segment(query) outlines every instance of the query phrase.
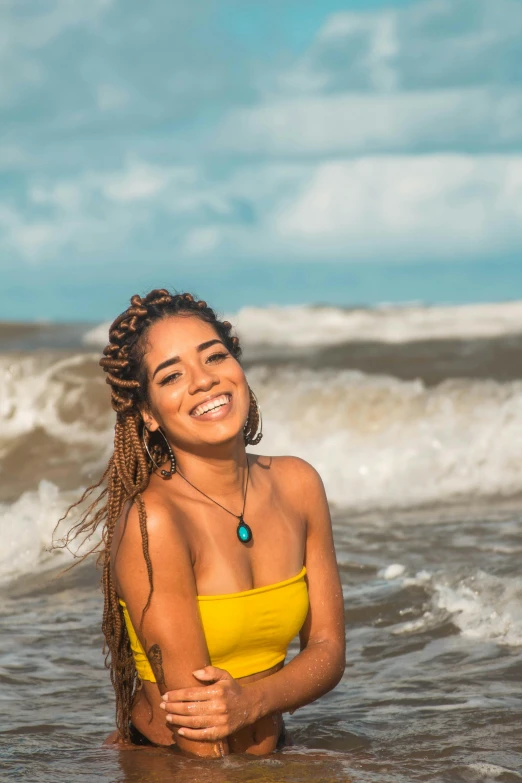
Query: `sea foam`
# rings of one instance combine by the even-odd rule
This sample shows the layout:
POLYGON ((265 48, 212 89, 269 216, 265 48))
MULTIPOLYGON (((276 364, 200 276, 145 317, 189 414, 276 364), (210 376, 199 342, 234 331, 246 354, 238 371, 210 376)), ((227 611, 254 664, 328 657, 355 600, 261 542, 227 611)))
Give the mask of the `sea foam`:
MULTIPOLYGON (((17 501, 11 504, 0 504, 0 528, 2 532, 2 546, 0 550, 0 584, 20 574, 53 566, 60 560, 64 562, 73 556, 66 550, 50 551, 53 540, 53 531, 70 503, 77 499, 77 493, 60 493, 59 488, 50 481, 41 480, 36 491, 23 493, 17 501)), ((58 538, 74 522, 74 516, 56 530, 58 538)))
MULTIPOLYGON (((522 332, 522 301, 500 303, 460 305, 456 306, 382 305, 372 308, 345 308, 326 306, 297 305, 241 308, 238 312, 226 316, 236 329, 244 345, 283 345, 296 347, 324 345, 358 341, 374 341, 392 343, 401 343, 414 340, 490 338, 522 332)), ((83 338, 84 344, 101 347, 106 346, 110 323, 104 323, 88 331, 83 338)))
MULTIPOLYGON (((510 496, 522 491, 522 382, 448 380, 435 387, 426 387, 421 380, 405 381, 383 375, 367 375, 357 371, 309 370, 296 367, 255 366, 249 370, 249 382, 256 391, 263 413, 265 437, 257 451, 277 455, 293 454, 310 462, 322 475, 330 500, 340 506, 359 510, 396 507, 400 508, 480 497, 510 496)), ((0 466, 4 473, 4 481, 9 482, 10 454, 22 445, 22 453, 30 442, 39 443, 39 475, 49 479, 47 453, 71 463, 70 472, 80 465, 89 471, 69 477, 68 486, 75 481, 78 485, 96 475, 110 455, 115 416, 109 405, 109 393, 95 356, 85 354, 64 359, 51 356, 25 357, 17 360, 0 357, 4 393, 2 397, 3 423, 0 435, 0 466)))
POLYGON ((420 586, 429 594, 429 602, 421 616, 413 620, 396 625, 392 633, 399 635, 423 632, 432 627, 437 626, 449 618, 458 629, 461 636, 473 641, 486 642, 494 642, 503 646, 514 647, 522 646, 522 578, 518 576, 498 576, 479 569, 467 574, 418 572, 414 577, 405 576, 402 581, 403 587, 420 586))

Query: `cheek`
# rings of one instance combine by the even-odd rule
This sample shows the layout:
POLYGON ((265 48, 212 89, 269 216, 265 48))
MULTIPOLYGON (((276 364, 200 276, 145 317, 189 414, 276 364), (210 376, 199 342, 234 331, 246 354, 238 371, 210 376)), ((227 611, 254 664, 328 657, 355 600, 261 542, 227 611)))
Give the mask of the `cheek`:
POLYGON ((238 364, 233 374, 231 374, 230 379, 235 385, 240 399, 242 403, 248 409, 250 403, 249 390, 247 380, 243 371, 238 364))
POLYGON ((246 421, 249 413, 250 407, 250 399, 248 387, 245 380, 244 386, 241 390, 241 403, 240 407, 241 411, 241 417, 246 421))
POLYGON ((154 416, 159 420, 166 420, 178 411, 181 403, 182 396, 179 389, 168 385, 162 388, 154 390, 150 396, 150 405, 154 416))

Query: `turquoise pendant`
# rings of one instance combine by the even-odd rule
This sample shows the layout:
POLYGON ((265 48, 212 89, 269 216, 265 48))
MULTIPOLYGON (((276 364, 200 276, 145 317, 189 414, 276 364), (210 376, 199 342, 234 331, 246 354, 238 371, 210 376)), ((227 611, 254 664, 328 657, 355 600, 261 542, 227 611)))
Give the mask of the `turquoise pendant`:
POLYGON ((251 529, 244 521, 242 515, 239 518, 239 523, 237 529, 237 535, 239 539, 242 543, 247 543, 251 541, 253 536, 251 529))

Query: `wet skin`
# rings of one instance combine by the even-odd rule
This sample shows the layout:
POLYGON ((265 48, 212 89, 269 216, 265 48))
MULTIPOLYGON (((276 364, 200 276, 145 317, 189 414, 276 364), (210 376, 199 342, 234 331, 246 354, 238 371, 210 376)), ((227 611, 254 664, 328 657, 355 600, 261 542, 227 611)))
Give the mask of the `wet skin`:
MULTIPOLYGON (((226 711, 228 732, 208 735, 211 726, 219 727, 220 703, 212 711, 212 721, 199 725, 182 721, 175 727, 166 722, 166 712, 160 708, 162 694, 180 689, 205 687, 192 673, 210 663, 197 607, 197 595, 224 595, 276 583, 297 575, 306 561, 311 607, 300 634, 303 657, 302 675, 296 665, 289 680, 293 694, 304 685, 309 693, 323 677, 329 682, 321 693, 336 685, 344 669, 344 630, 342 596, 324 490, 313 468, 297 458, 246 455, 243 432, 250 405, 248 385, 242 368, 219 340, 212 326, 195 317, 177 316, 155 323, 148 332, 145 360, 149 382, 148 401, 142 410, 143 421, 151 433, 160 428, 173 448, 179 471, 211 498, 237 515, 242 511, 248 464, 251 472, 244 520, 253 528, 253 542, 239 543, 236 532, 237 518, 196 491, 176 472, 167 482, 155 471, 142 495, 146 511, 150 558, 154 580, 154 589, 148 611, 142 615, 150 591, 137 504, 125 507, 117 523, 111 545, 112 574, 118 596, 125 600, 133 624, 152 665, 151 650, 156 650, 161 664, 158 684, 143 681, 132 709, 132 722, 148 739, 159 745, 172 746, 175 741, 184 753, 209 756, 221 755, 220 735, 228 744, 228 752, 261 755, 275 750, 281 731, 282 717, 277 686, 272 686, 268 709, 260 709, 240 687, 236 713, 226 711), (176 734, 180 725, 185 727, 186 738, 176 734)), ((269 677, 285 665, 281 662, 273 668, 235 680, 241 686, 269 677)))
MULTIPOLYGON (((207 595, 237 592, 258 586, 251 577, 250 554, 253 550, 238 543, 236 536, 236 520, 204 500, 203 505, 192 489, 184 486, 180 477, 174 477, 178 483, 177 490, 170 500, 171 517, 185 522, 184 531, 193 564, 198 594, 207 595), (238 574, 244 575, 242 584, 238 584, 238 574), (232 560, 231 552, 237 553, 232 560)), ((304 558, 306 531, 305 521, 296 511, 285 490, 285 458, 273 458, 249 455, 251 482, 248 509, 254 532, 255 544, 260 563, 269 567, 261 570, 264 576, 257 581, 261 584, 271 584, 293 576, 300 571, 304 558), (270 519, 266 519, 266 507, 272 508, 270 519)), ((162 690, 156 683, 142 681, 132 713, 132 723, 151 741, 160 745, 172 745, 175 740, 164 711, 160 707, 162 690)), ((229 752, 234 753, 266 754, 275 750, 283 725, 281 711, 266 716, 228 736, 229 752)), ((269 676, 284 667, 283 661, 269 669, 236 680, 243 685, 269 676)), ((164 491, 165 482, 153 475, 146 495, 164 491)), ((126 527, 123 523, 115 533, 114 544, 116 549, 126 527)), ((125 596, 118 585, 118 594, 125 596)))
MULTIPOLYGON (((171 745, 175 742, 172 731, 165 720, 165 712, 159 707, 160 701, 156 684, 144 681, 132 713, 132 721, 139 730, 152 741, 159 745, 171 745)), ((249 753, 255 755, 261 755, 274 752, 283 724, 283 719, 281 711, 262 718, 252 725, 247 726, 228 736, 229 749, 231 753, 249 753)), ((266 671, 236 679, 242 684, 253 682, 269 675, 282 668, 284 661, 266 671)))

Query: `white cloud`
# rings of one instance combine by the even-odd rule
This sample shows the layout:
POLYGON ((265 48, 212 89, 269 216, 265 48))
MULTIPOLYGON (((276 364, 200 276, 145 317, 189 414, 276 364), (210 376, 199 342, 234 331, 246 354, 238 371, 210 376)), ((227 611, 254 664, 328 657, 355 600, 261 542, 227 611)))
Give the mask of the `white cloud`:
POLYGON ((0 103, 9 103, 18 99, 20 89, 28 85, 40 86, 46 81, 47 75, 45 62, 41 53, 64 33, 73 28, 96 25, 112 4, 114 0, 89 0, 89 2, 71 2, 71 0, 52 0, 48 3, 32 4, 29 10, 17 0, 7 0, 2 5, 0 31, 0 72, 4 76, 0 81, 0 103))
POLYGON ((130 97, 129 92, 125 89, 109 83, 103 83, 96 86, 96 96, 98 108, 103 112, 117 111, 127 106, 130 102, 130 97))
POLYGON ((222 237, 221 230, 217 227, 205 227, 203 226, 196 229, 188 231, 182 244, 182 251, 189 256, 193 256, 206 255, 217 250, 221 243, 222 237))
POLYGON ((27 162, 27 156, 22 147, 14 144, 5 143, 7 144, 0 144, 0 170, 18 169, 24 166, 27 162))
POLYGON ((518 0, 425 0, 402 7, 363 11, 343 11, 330 16, 303 57, 281 76, 281 87, 289 91, 376 91, 467 87, 480 84, 508 84, 522 81, 519 65, 520 39, 522 32, 522 6, 518 0))
POLYGON ((432 156, 372 157, 349 161, 323 163, 314 168, 308 182, 294 203, 275 216, 275 229, 296 253, 314 256, 320 250, 330 257, 424 258, 428 257, 473 258, 517 250, 522 242, 522 156, 487 156, 436 155, 432 156))
POLYGON ((89 171, 75 178, 47 181, 43 179, 29 183, 23 206, 0 202, 0 255, 10 256, 14 254, 33 263, 41 263, 71 252, 77 257, 104 257, 111 249, 118 252, 130 242, 146 237, 150 243, 150 226, 162 220, 161 231, 154 230, 155 252, 163 253, 177 248, 187 256, 207 254, 219 247, 225 226, 240 226, 245 220, 245 207, 242 201, 242 188, 229 179, 214 187, 208 183, 202 170, 192 166, 158 166, 133 157, 122 167, 107 171, 89 171), (28 211, 26 204, 34 208, 28 211))
POLYGON ((83 196, 82 190, 77 183, 67 182, 59 182, 49 187, 45 187, 38 185, 34 185, 30 187, 29 196, 31 202, 36 205, 41 205, 53 207, 66 212, 77 212, 82 208, 83 196))
POLYGON ((54 0, 26 18, 13 1, 0 32, 4 37, 0 69, 15 75, 5 80, 4 99, 18 100, 22 83, 30 87, 13 114, 18 144, 0 147, 0 166, 19 170, 15 186, 0 195, 0 255, 41 263, 135 257, 302 260, 368 258, 476 257, 516 251, 522 246, 521 211, 522 82, 519 47, 522 36, 522 4, 513 0, 427 0, 396 8, 331 14, 306 52, 282 72, 280 59, 248 57, 225 38, 216 44, 201 28, 199 12, 177 3, 128 8, 124 2, 54 0), (79 40, 78 57, 64 63, 79 40), (155 57, 139 59, 136 52, 153 51, 155 57), (197 35, 198 47, 188 44, 197 35))
POLYGON ((489 149, 514 145, 522 141, 522 89, 493 90, 489 88, 474 88, 469 90, 442 90, 423 92, 333 94, 273 100, 249 109, 235 110, 226 117, 215 135, 215 143, 219 148, 242 153, 294 156, 367 153, 375 151, 404 151, 421 148, 454 149, 462 145, 489 149))
POLYGON ((425 0, 405 7, 335 13, 328 18, 305 54, 279 77, 279 90, 268 92, 263 101, 245 108, 235 109, 223 118, 213 138, 217 148, 231 153, 282 156, 332 156, 386 152, 463 150, 508 150, 522 146, 522 72, 520 68, 520 42, 522 38, 522 4, 516 0, 425 0))
POLYGON ((171 173, 165 168, 149 165, 139 162, 134 162, 127 169, 120 173, 115 173, 105 176, 94 177, 99 181, 101 190, 107 199, 117 202, 125 202, 150 199, 156 196, 165 189, 171 178, 171 173))
POLYGON ((387 9, 376 12, 343 12, 331 15, 320 30, 308 52, 288 71, 280 76, 279 85, 289 92, 316 92, 329 89, 335 84, 335 76, 342 72, 344 79, 344 88, 390 90, 398 87, 398 75, 392 63, 400 48, 397 31, 399 17, 398 12, 387 9))
POLYGON ((214 257, 233 259, 266 258, 338 259, 473 258, 515 251, 522 245, 522 155, 478 156, 456 154, 423 156, 374 156, 327 162, 244 166, 210 185, 202 169, 177 167, 159 169, 142 161, 134 161, 121 170, 94 172, 74 180, 32 186, 28 197, 45 213, 31 219, 11 206, 0 209, 0 222, 5 228, 3 254, 10 252, 34 262, 71 254, 76 257, 97 259, 123 247, 150 248, 151 226, 154 237, 153 253, 163 257, 176 252, 177 258, 214 257))

